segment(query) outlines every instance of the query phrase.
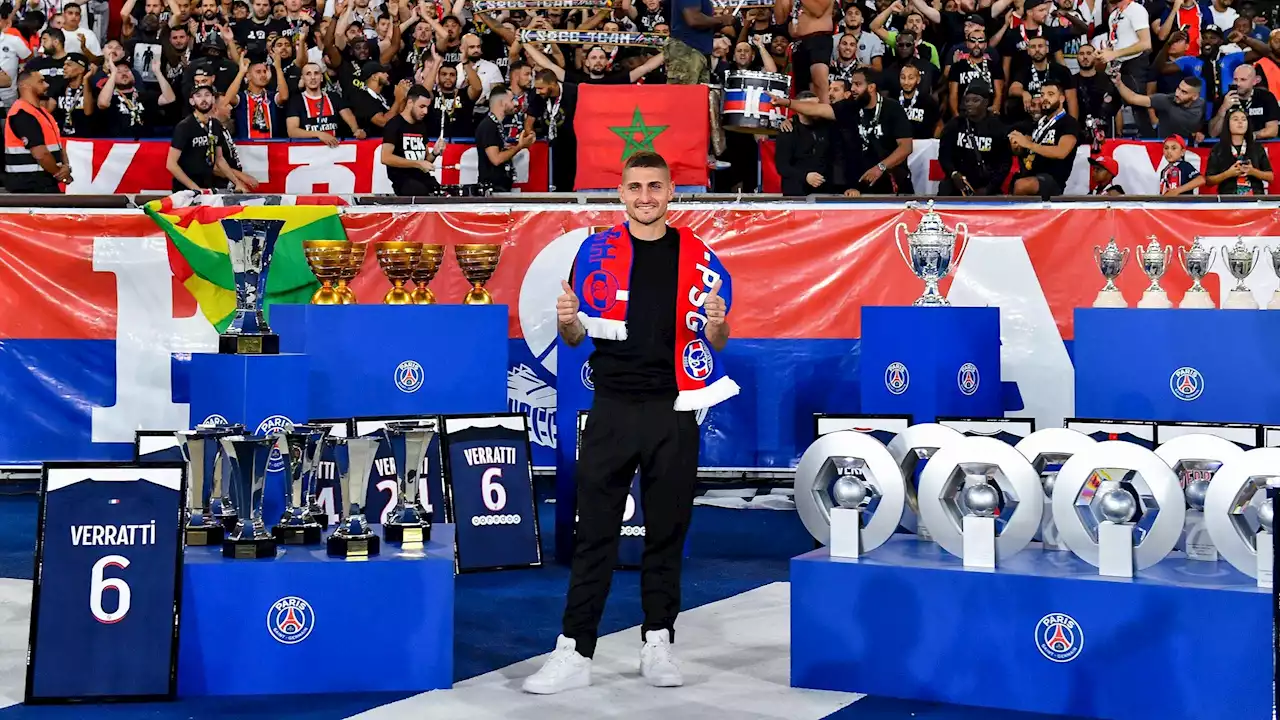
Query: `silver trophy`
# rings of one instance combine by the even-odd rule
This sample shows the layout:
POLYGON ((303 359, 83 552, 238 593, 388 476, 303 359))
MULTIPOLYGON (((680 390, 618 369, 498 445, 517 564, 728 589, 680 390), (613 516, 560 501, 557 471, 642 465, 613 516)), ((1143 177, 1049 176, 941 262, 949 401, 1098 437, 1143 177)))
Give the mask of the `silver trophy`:
POLYGON ((1254 298, 1251 290, 1245 285, 1244 281, 1252 272, 1259 256, 1260 249, 1247 247, 1242 238, 1238 238, 1234 246, 1229 248, 1224 245, 1221 251, 1221 256, 1226 263, 1229 271, 1238 283, 1233 289, 1229 291, 1223 303, 1223 309, 1259 309, 1259 305, 1254 298))
MULTIPOLYGON (((1273 250, 1269 247, 1265 249, 1270 254, 1272 261, 1273 269, 1277 276, 1280 276, 1280 245, 1273 250)), ((1280 289, 1277 289, 1273 294, 1272 298, 1266 309, 1280 309, 1280 289)))
POLYGON ((220 457, 218 439, 224 435, 223 428, 207 426, 177 433, 180 449, 187 468, 185 544, 189 546, 204 546, 221 544, 224 534, 224 527, 212 511, 211 505, 213 500, 221 500, 220 496, 213 497, 215 480, 220 477, 219 469, 220 457))
POLYGON ((899 223, 895 228, 895 245, 914 274, 925 282, 925 293, 913 302, 913 306, 947 306, 951 304, 940 293, 939 284, 960 261, 971 238, 965 223, 958 223, 954 232, 947 227, 938 214, 933 211, 933 201, 929 201, 924 214, 914 232, 907 232, 907 224, 899 223), (954 252, 958 234, 964 234, 964 241, 958 253, 954 252), (903 249, 902 239, 905 235, 907 250, 903 249))
POLYGON ((1172 246, 1161 247, 1157 238, 1151 234, 1147 247, 1137 246, 1135 253, 1141 264, 1142 271, 1149 278, 1150 283, 1138 304, 1138 308, 1168 308, 1172 306, 1165 291, 1161 287, 1159 283, 1160 278, 1166 273, 1172 257, 1172 246))
POLYGON ((221 438, 221 446, 231 465, 231 495, 238 518, 235 529, 224 538, 222 552, 224 557, 238 559, 251 559, 275 557, 277 542, 267 530, 263 518, 263 512, 268 460, 277 443, 276 436, 256 436, 238 435, 221 438))
POLYGON ((397 490, 395 503, 384 520, 384 535, 387 542, 395 544, 427 542, 430 538, 431 526, 430 515, 421 503, 420 487, 422 480, 422 466, 429 446, 435 433, 414 422, 389 422, 382 432, 391 450, 397 474, 397 490))
POLYGON ((1115 279, 1120 275, 1127 263, 1130 252, 1129 248, 1121 249, 1112 237, 1104 249, 1095 245, 1094 250, 1095 262, 1107 282, 1097 295, 1093 307, 1098 308, 1123 308, 1128 307, 1124 297, 1114 283, 1115 279))
POLYGON ((1178 248, 1178 256, 1180 264, 1192 281, 1192 285, 1187 291, 1178 307, 1193 309, 1211 309, 1215 306, 1210 296, 1201 283, 1202 279, 1207 275, 1213 263, 1215 250, 1205 248, 1201 243, 1201 238, 1196 236, 1190 249, 1178 248))
POLYGON ((365 516, 365 506, 372 467, 380 442, 377 438, 336 439, 340 491, 339 522, 335 532, 327 539, 327 555, 334 557, 366 557, 379 555, 380 549, 380 539, 372 530, 365 516))
POLYGON ((292 432, 280 432, 276 434, 281 446, 281 451, 286 461, 285 486, 285 509, 280 521, 272 530, 272 534, 280 543, 288 545, 314 545, 320 542, 324 526, 313 516, 308 500, 308 488, 314 484, 314 475, 319 456, 317 449, 321 447, 329 429, 320 426, 294 425, 292 432))
POLYGON ((234 354, 279 354, 279 336, 271 331, 264 314, 268 284, 267 279, 277 240, 286 221, 261 219, 251 220, 223 219, 221 223, 228 242, 228 253, 232 268, 234 285, 236 292, 236 306, 231 321, 219 338, 219 352, 234 354))

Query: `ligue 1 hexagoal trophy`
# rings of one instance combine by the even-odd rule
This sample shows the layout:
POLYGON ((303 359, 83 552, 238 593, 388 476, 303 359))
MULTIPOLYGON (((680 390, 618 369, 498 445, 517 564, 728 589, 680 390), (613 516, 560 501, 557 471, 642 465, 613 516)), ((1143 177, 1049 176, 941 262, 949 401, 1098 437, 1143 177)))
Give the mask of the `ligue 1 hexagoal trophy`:
POLYGON ((236 559, 253 559, 275 557, 277 541, 266 529, 263 516, 268 459, 278 443, 275 436, 237 435, 220 439, 222 448, 231 462, 231 495, 237 511, 238 521, 235 529, 223 541, 222 553, 224 557, 236 559))
POLYGON ((902 474, 893 456, 885 446, 872 436, 857 431, 845 430, 823 435, 807 448, 797 467, 794 493, 797 511, 803 523, 816 540, 829 546, 830 557, 857 559, 888 541, 902 521, 906 492, 902 474))
POLYGON ((1192 285, 1187 291, 1178 307, 1186 309, 1212 309, 1216 307, 1209 294, 1201 284, 1202 280, 1208 273, 1213 263, 1215 250, 1205 248, 1201 243, 1201 237, 1195 237, 1189 251, 1178 247, 1179 263, 1192 281, 1192 285))
POLYGON ((1113 237, 1104 249, 1095 245, 1094 250, 1095 262, 1107 282, 1097 295, 1093 308, 1128 308, 1127 303, 1119 290, 1114 283, 1115 278, 1119 276, 1127 264, 1130 252, 1128 248, 1121 250, 1113 237))
POLYGON ((429 542, 431 530, 430 516, 421 503, 421 468, 434 433, 415 422, 393 422, 386 425, 382 432, 391 450, 397 474, 397 490, 395 504, 388 514, 382 527, 386 542, 396 544, 429 542))
POLYGON ((322 540, 323 525, 312 515, 307 499, 307 490, 311 485, 318 456, 316 449, 321 446, 329 429, 321 426, 295 425, 292 432, 280 432, 275 434, 282 446, 281 451, 286 461, 285 484, 285 509, 279 523, 273 527, 271 533, 280 543, 288 545, 316 545, 322 540))
POLYGON ((263 313, 268 284, 268 274, 279 233, 285 224, 284 220, 247 220, 225 219, 221 221, 228 244, 228 252, 232 266, 236 295, 236 308, 231 322, 219 338, 219 352, 230 354, 279 354, 279 336, 271 332, 263 313))
POLYGON ((929 200, 923 216, 915 231, 908 233, 906 223, 898 223, 894 231, 895 244, 903 258, 914 274, 925 282, 925 293, 913 302, 913 306, 947 306, 951 304, 940 293, 939 284, 961 260, 972 236, 964 223, 958 223, 954 232, 947 228, 940 216, 933 209, 933 201, 929 200), (959 234, 965 235, 959 253, 955 252, 956 239, 959 234), (904 235, 907 241, 907 251, 903 250, 902 241, 904 235))
POLYGON ((340 518, 336 531, 327 539, 327 554, 332 557, 367 557, 379 555, 380 550, 380 539, 372 530, 366 518, 364 509, 373 462, 380 443, 377 438, 336 438, 340 493, 340 518))
POLYGON ((1252 291, 1246 286, 1244 282, 1254 269, 1259 255, 1259 249, 1247 247, 1242 238, 1238 238, 1234 246, 1228 249, 1224 244, 1220 256, 1226 263, 1229 271, 1238 283, 1233 289, 1229 291, 1222 305, 1223 309, 1259 309, 1259 305, 1253 297, 1252 291))
POLYGON ((1204 505, 1205 523, 1211 538, 1220 555, 1239 571, 1256 579, 1257 587, 1269 589, 1273 587, 1274 529, 1274 500, 1272 495, 1280 485, 1275 476, 1275 468, 1280 461, 1280 448, 1256 448, 1225 461, 1210 482, 1204 505))
POLYGON ((1172 257, 1172 246, 1166 246, 1162 249, 1157 238, 1151 234, 1148 245, 1144 248, 1140 245, 1136 247, 1135 254, 1139 260, 1141 268, 1151 282, 1138 303, 1139 308, 1163 309, 1173 307, 1166 293, 1159 284, 1160 278, 1166 273, 1172 257))

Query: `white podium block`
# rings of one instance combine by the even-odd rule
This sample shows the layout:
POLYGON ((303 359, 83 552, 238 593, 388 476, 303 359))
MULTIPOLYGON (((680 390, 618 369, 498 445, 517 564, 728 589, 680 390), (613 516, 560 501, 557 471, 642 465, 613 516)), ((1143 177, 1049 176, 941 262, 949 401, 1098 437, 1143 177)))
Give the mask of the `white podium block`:
POLYGON ((1257 310, 1259 306, 1251 291, 1237 290, 1230 290, 1222 304, 1223 309, 1234 309, 1257 310))
POLYGON ((1165 309, 1173 306, 1167 295, 1164 291, 1144 291, 1142 298, 1139 301, 1137 307, 1141 308, 1156 309, 1165 309))
POLYGON ((1117 290, 1102 290, 1098 294, 1093 305, 1096 308, 1128 308, 1127 303, 1122 294, 1117 290))
POLYGON ((837 507, 830 510, 831 527, 829 553, 831 557, 858 559, 862 553, 860 533, 861 533, 861 509, 837 507))
POLYGON ((1189 292, 1185 294, 1183 300, 1179 303, 1179 308, 1186 309, 1213 309, 1217 308, 1208 292, 1189 292))
POLYGON ((1045 500, 1041 521, 1040 536, 1043 549, 1051 551, 1064 551, 1068 550, 1062 542, 1052 514, 1052 500, 1045 500))
POLYGON ((1267 309, 1273 310, 1280 309, 1280 290, 1276 290, 1273 294, 1272 298, 1268 304, 1267 309))
POLYGON ((1203 511, 1189 509, 1186 513, 1182 543, 1182 548, 1188 559, 1192 560, 1213 562, 1218 560, 1218 554, 1206 527, 1203 511))
POLYGON ((1273 587, 1273 534, 1260 529, 1255 536, 1257 564, 1257 584, 1259 588, 1269 589, 1273 587))
POLYGON ((1133 531, 1135 526, 1131 523, 1118 524, 1108 521, 1101 521, 1098 529, 1099 551, 1099 575, 1113 577, 1132 578, 1134 571, 1133 544, 1133 531))
POLYGON ((965 568, 986 569, 994 569, 996 565, 995 534, 995 518, 966 515, 963 519, 963 564, 965 568))

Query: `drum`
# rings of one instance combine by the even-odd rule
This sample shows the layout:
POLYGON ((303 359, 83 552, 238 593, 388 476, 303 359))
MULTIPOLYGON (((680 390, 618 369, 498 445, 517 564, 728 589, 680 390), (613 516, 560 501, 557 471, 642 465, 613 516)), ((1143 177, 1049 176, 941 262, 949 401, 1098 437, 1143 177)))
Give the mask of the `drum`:
POLYGON ((790 96, 790 77, 782 74, 757 71, 730 70, 726 75, 721 108, 722 125, 725 130, 756 134, 775 134, 787 115, 784 109, 774 106, 769 99, 772 93, 780 93, 784 96, 790 96))

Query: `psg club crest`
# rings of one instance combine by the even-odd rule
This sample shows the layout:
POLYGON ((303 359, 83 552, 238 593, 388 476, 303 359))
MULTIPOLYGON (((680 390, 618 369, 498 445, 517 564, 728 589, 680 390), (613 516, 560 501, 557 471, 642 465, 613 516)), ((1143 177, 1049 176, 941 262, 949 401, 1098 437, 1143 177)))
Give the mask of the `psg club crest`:
POLYGON ((199 424, 209 426, 225 426, 230 424, 224 416, 215 413, 208 416, 199 424))
POLYGON ((1170 388, 1175 397, 1184 401, 1194 401, 1202 394, 1204 387, 1204 379, 1200 372, 1194 368, 1183 366, 1174 371, 1170 379, 1170 388))
POLYGON ((394 379, 396 387, 404 393, 414 393, 423 386, 425 375, 423 367, 417 362, 412 360, 406 360, 399 364, 396 369, 394 379))
POLYGON ((979 387, 980 381, 980 377, 978 369, 974 363, 964 363, 959 369, 957 377, 957 383, 960 390, 965 396, 971 396, 975 394, 979 387))
POLYGON ((595 270, 588 274, 583 282, 583 299, 594 309, 601 312, 609 310, 616 304, 619 285, 617 278, 610 272, 605 270, 595 270))
POLYGON ((1058 663, 1067 663, 1079 656, 1084 646, 1084 635, 1080 626, 1071 616, 1060 613, 1050 613, 1042 618, 1036 626, 1036 642, 1038 650, 1046 659, 1058 663))
POLYGON ((274 603, 267 615, 267 628, 272 637, 280 643, 288 645, 300 643, 310 635, 315 626, 315 614, 311 605, 303 599, 295 596, 287 596, 274 603))
MULTIPOLYGON (((267 435, 276 431, 283 431, 288 432, 292 430, 293 425, 290 419, 282 415, 273 415, 264 419, 256 429, 255 434, 260 435, 267 435)), ((279 472, 284 469, 285 463, 278 445, 273 448, 268 460, 267 470, 271 472, 279 472)))
POLYGON ((893 362, 886 368, 885 375, 885 385, 889 392, 895 395, 901 395, 908 389, 910 379, 909 372, 905 364, 898 362, 893 362))
POLYGON ((686 344, 682 354, 682 362, 684 370, 689 377, 695 380, 704 381, 712 374, 713 362, 710 349, 702 339, 695 339, 686 344))
POLYGON ((590 391, 594 391, 593 372, 589 360, 583 363, 580 370, 580 379, 584 387, 590 391))

